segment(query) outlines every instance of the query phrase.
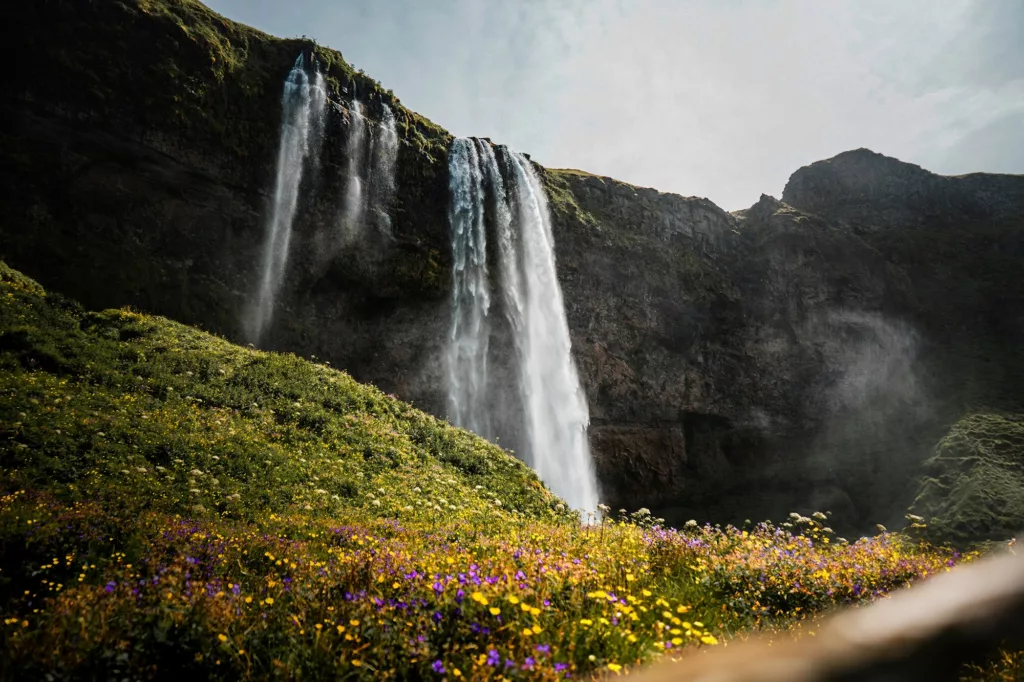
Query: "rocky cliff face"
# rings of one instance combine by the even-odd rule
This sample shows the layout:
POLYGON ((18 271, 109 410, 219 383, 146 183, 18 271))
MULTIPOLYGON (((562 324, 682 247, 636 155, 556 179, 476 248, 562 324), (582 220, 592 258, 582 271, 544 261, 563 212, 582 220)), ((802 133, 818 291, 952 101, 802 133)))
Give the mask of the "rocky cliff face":
MULTIPOLYGON (((796 171, 780 201, 766 196, 745 212, 727 213, 707 200, 665 194, 574 171, 542 170, 554 213, 558 264, 576 356, 591 405, 591 437, 606 500, 615 507, 649 507, 671 519, 743 520, 829 507, 840 525, 854 527, 888 519, 910 502, 916 467, 940 432, 972 404, 1019 404, 1023 382, 1024 292, 1019 272, 1024 256, 1024 177, 977 175, 949 179, 861 149, 796 171)), ((31 67, 10 77, 0 142, 0 253, 10 264, 92 307, 132 305, 239 339, 241 307, 253 290, 275 155, 281 82, 299 50, 315 50, 327 74, 332 104, 317 179, 306 183, 283 300, 266 345, 324 358, 443 417, 442 351, 449 321, 446 132, 403 108, 391 94, 347 65, 338 53, 298 41, 279 41, 219 17, 192 0, 51 1, 32 4, 26 30, 11 39, 19 53, 36 55, 31 67), (382 102, 396 110, 401 141, 392 231, 344 248, 335 247, 353 90, 361 93, 372 119, 382 102)))

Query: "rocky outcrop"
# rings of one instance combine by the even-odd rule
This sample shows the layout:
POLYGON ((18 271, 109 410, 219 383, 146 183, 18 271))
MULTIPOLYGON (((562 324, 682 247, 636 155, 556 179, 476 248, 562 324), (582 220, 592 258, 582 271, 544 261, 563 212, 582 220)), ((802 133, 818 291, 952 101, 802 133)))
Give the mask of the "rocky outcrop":
MULTIPOLYGON (((860 527, 902 516, 917 467, 939 434, 971 404, 1011 405, 1021 400, 1024 336, 1024 227, 1024 182, 1020 177, 980 175, 948 178, 860 149, 796 171, 780 201, 764 195, 751 209, 729 214, 706 199, 675 196, 575 171, 541 170, 554 216, 557 260, 577 362, 591 406, 591 438, 606 501, 614 507, 647 507, 677 523, 691 518, 730 521, 830 508, 837 526, 860 527)), ((35 55, 30 66, 8 75, 9 103, 0 110, 0 253, 9 263, 92 308, 131 305, 241 340, 240 311, 253 290, 276 149, 281 83, 299 50, 314 51, 327 75, 331 104, 317 178, 305 183, 284 292, 267 346, 321 358, 444 417, 443 350, 449 321, 448 133, 404 108, 392 94, 346 64, 339 53, 300 40, 280 41, 220 17, 192 0, 50 1, 26 5, 25 30, 12 38, 14 52, 35 55), (395 111, 401 140, 392 230, 340 249, 333 238, 346 169, 351 92, 358 91, 372 120, 385 102, 395 111)))

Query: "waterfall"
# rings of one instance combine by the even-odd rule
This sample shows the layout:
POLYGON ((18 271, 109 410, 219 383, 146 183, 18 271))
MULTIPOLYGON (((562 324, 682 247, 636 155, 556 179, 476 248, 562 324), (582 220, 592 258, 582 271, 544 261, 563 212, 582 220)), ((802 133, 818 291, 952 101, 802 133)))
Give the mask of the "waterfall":
POLYGON ((288 259, 293 224, 298 204, 304 164, 311 153, 311 124, 322 119, 326 98, 311 92, 310 81, 305 69, 305 57, 300 53, 285 81, 282 99, 282 119, 274 189, 262 256, 258 290, 243 320, 247 337, 253 343, 257 345, 271 320, 274 306, 282 284, 288 259))
POLYGON ((319 68, 319 65, 314 58, 314 73, 310 89, 310 118, 309 149, 316 151, 311 151, 310 156, 311 165, 314 171, 319 172, 320 156, 319 151, 326 137, 327 111, 328 93, 325 79, 319 68))
POLYGON ((460 139, 454 141, 449 157, 453 262, 452 323, 448 351, 449 405, 454 422, 487 437, 489 392, 498 389, 487 385, 490 299, 486 251, 486 227, 490 224, 496 235, 501 302, 513 342, 526 458, 543 481, 574 508, 592 511, 598 506, 597 485, 586 433, 589 417, 587 403, 571 353, 571 341, 555 264, 553 236, 545 192, 530 162, 523 155, 501 149, 502 165, 488 142, 460 139), (485 212, 488 203, 493 216, 489 224, 485 212))
POLYGON ((448 403, 452 422, 487 437, 490 427, 485 402, 487 379, 488 315, 490 304, 487 276, 483 181, 477 148, 470 139, 456 139, 449 153, 450 189, 451 198, 450 217, 453 260, 452 275, 452 316, 447 351, 448 403))
POLYGON ((341 222, 341 243, 347 243, 356 239, 361 231, 365 208, 365 200, 362 175, 363 177, 366 154, 366 122, 363 116, 361 103, 354 99, 349 107, 349 126, 346 152, 348 159, 347 178, 341 222))
POLYGON ((399 141, 397 131, 397 123, 393 112, 386 104, 382 104, 381 120, 376 128, 371 146, 369 203, 378 231, 387 236, 391 236, 391 226, 388 208, 394 196, 396 188, 395 183, 396 165, 399 141))

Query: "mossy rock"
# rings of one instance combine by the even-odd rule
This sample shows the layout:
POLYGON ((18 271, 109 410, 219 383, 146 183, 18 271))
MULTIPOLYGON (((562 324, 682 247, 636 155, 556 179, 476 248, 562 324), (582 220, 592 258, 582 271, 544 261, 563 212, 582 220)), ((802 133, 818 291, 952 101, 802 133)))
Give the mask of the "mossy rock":
POLYGON ((1024 528, 1024 414, 975 413, 962 418, 938 444, 935 454, 926 464, 926 474, 911 511, 925 518, 929 534, 933 539, 961 545, 988 540, 1005 540, 1015 536, 1024 528))

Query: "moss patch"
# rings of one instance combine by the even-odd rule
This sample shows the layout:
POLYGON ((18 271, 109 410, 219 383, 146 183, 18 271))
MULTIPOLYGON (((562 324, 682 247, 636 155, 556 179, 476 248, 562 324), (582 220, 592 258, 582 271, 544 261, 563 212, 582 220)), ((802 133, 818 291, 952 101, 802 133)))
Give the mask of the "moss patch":
POLYGON ((1004 540, 1014 536, 1024 528, 1024 414, 975 413, 962 418, 938 445, 934 457, 926 463, 927 476, 923 481, 913 508, 913 512, 926 518, 930 534, 937 539, 953 541, 960 544, 983 540, 1004 540))

